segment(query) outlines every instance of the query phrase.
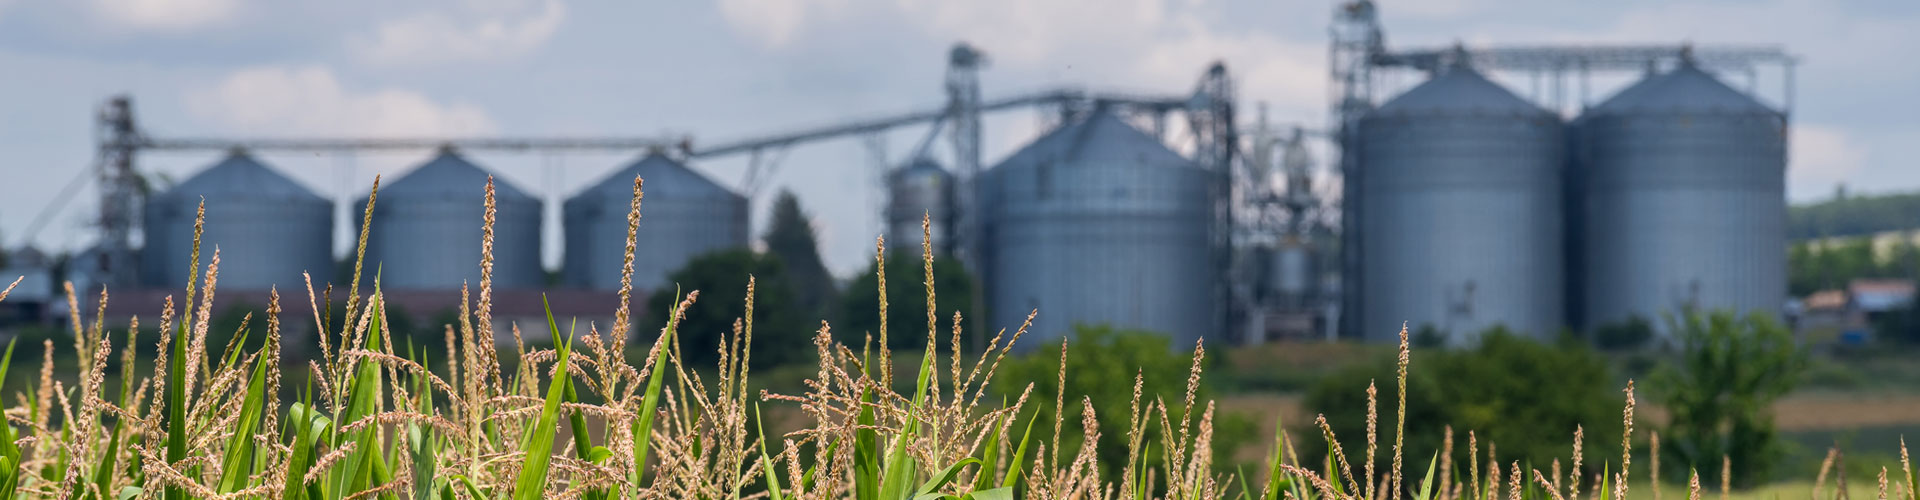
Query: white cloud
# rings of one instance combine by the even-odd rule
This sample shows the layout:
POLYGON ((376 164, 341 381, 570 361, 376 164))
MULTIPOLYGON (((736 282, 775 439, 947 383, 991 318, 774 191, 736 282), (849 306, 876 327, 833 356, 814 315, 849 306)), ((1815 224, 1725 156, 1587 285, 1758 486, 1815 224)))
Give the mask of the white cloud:
POLYGON ((493 132, 497 127, 485 111, 473 105, 458 103, 442 104, 414 91, 391 89, 361 91, 345 88, 329 68, 317 65, 253 67, 233 72, 217 84, 203 90, 189 91, 185 98, 189 111, 235 133, 247 135, 309 135, 371 137, 390 136, 423 137, 469 135, 493 132))
POLYGON ((1789 192, 1801 195, 1827 194, 1837 184, 1853 179, 1865 167, 1869 153, 1866 147, 1838 128, 1814 124, 1798 124, 1790 131, 1788 172, 1789 192))
POLYGON ((567 16, 566 5, 560 0, 464 0, 457 8, 426 12, 380 23, 373 33, 352 38, 349 42, 350 49, 362 60, 377 65, 396 65, 488 60, 504 57, 516 57, 536 51, 554 35, 567 16))
POLYGON ((1485 7, 1483 0, 1423 0, 1412 2, 1396 2, 1390 7, 1395 17, 1404 17, 1417 20, 1422 19, 1449 19, 1475 12, 1485 7))
POLYGON ((120 26, 157 31, 176 31, 202 27, 223 21, 233 16, 241 6, 240 0, 92 0, 93 11, 101 17, 120 26))
POLYGON ((962 38, 973 41, 998 60, 1018 64, 1058 63, 1062 53, 1093 46, 1112 48, 1115 52, 1137 47, 1155 39, 1170 21, 1169 9, 1164 0, 1059 0, 1055 1, 987 0, 957 2, 920 0, 895 0, 905 22, 917 24, 936 35, 962 38))
MULTIPOLYGON (((1270 102, 1276 118, 1283 121, 1320 120, 1325 110, 1325 49, 1317 42, 1296 42, 1269 31, 1227 32, 1203 17, 1210 6, 1199 0, 978 0, 958 2, 935 0, 721 0, 720 11, 737 33, 777 50, 805 42, 810 35, 826 32, 836 19, 860 13, 859 25, 900 25, 933 40, 965 40, 980 48, 999 69, 1048 75, 1071 71, 1066 81, 1051 82, 1129 91, 1189 92, 1208 63, 1223 59, 1236 79, 1243 100, 1270 102)), ((1479 0, 1459 0, 1462 5, 1479 0)))
POLYGON ((1225 61, 1235 81, 1237 92, 1248 114, 1253 112, 1253 102, 1268 103, 1273 120, 1281 122, 1307 121, 1318 122, 1325 112, 1326 87, 1324 49, 1318 46, 1291 42, 1260 34, 1230 35, 1214 33, 1199 29, 1191 29, 1184 34, 1154 43, 1142 51, 1127 70, 1136 81, 1148 84, 1148 88, 1184 91, 1189 89, 1199 77, 1204 65, 1215 60, 1225 61))
POLYGON ((768 47, 784 47, 794 39, 806 21, 809 1, 805 0, 721 0, 717 3, 721 11, 739 34, 750 38, 768 47))

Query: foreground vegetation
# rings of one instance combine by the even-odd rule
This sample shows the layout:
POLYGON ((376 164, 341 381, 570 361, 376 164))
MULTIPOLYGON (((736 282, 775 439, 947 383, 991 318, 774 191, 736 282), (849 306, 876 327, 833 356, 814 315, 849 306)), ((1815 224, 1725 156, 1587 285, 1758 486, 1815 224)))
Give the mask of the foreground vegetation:
MULTIPOLYGON (((681 321, 702 300, 699 289, 674 298, 643 357, 627 359, 629 286, 606 336, 594 325, 560 324, 549 316, 543 333, 507 324, 515 342, 506 350, 493 343, 491 264, 493 191, 489 184, 478 300, 444 330, 444 360, 435 367, 408 338, 395 335, 377 280, 350 285, 342 322, 318 313, 320 358, 284 378, 305 380, 297 401, 283 402, 280 297, 276 291, 263 319, 242 321, 234 332, 213 332, 210 317, 219 275, 219 251, 160 319, 159 355, 149 374, 137 369, 138 325, 118 335, 96 318, 89 327, 74 312, 74 365, 56 366, 52 342, 43 343, 38 385, 16 398, 0 428, 0 498, 79 499, 532 499, 543 498, 958 500, 1066 499, 1459 500, 1622 500, 1653 478, 1634 475, 1634 384, 1625 384, 1619 432, 1590 440, 1618 444, 1619 460, 1581 454, 1589 439, 1578 424, 1563 430, 1572 449, 1567 467, 1502 459, 1490 437, 1503 421, 1490 418, 1487 429, 1445 429, 1437 451, 1413 455, 1402 436, 1426 423, 1408 419, 1409 340, 1403 331, 1394 368, 1391 444, 1383 443, 1376 386, 1366 386, 1365 446, 1346 449, 1326 416, 1315 420, 1316 435, 1295 437, 1279 430, 1257 468, 1230 467, 1215 460, 1220 430, 1231 426, 1200 390, 1207 350, 1196 344, 1182 379, 1165 380, 1064 343, 1045 350, 1057 364, 1009 357, 1026 327, 996 334, 975 359, 965 359, 958 313, 943 331, 930 248, 923 248, 926 341, 917 367, 895 368, 889 336, 886 274, 875 275, 880 323, 855 349, 822 323, 810 335, 816 369, 793 394, 750 391, 756 349, 771 344, 755 337, 755 278, 745 277, 744 314, 727 328, 682 336, 681 321), (764 433, 762 406, 796 411, 805 422, 789 433, 764 433), (1054 383, 987 389, 1001 371, 1055 376, 1054 383), (1297 440, 1327 444, 1326 459, 1302 459, 1297 440), (1130 370, 1133 388, 1068 399, 1089 387, 1123 387, 1130 370), (78 373, 76 388, 54 379, 56 369, 78 373), (550 347, 529 346, 526 337, 551 339, 550 347), (108 371, 120 373, 117 388, 106 383, 108 371)), ((1880 496, 1914 500, 1913 474, 1903 453, 1900 470, 1881 469, 1880 496)), ((636 178, 623 283, 630 283, 642 183, 636 178)), ((1704 487, 1694 472, 1687 497, 1698 499, 1704 487)), ((0 361, 0 381, 8 375, 11 348, 0 361)), ((1823 497, 1828 460, 1813 496, 1823 497)), ((876 245, 876 268, 884 269, 884 247, 876 245)), ((1731 475, 1720 474, 1723 497, 1731 475)))

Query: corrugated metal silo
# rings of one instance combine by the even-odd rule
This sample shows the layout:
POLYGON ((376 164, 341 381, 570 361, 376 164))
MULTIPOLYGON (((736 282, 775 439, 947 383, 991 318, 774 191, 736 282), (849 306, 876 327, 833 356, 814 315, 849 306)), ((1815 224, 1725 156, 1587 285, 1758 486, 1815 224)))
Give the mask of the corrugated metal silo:
POLYGON ((1590 110, 1576 124, 1573 159, 1581 191, 1579 221, 1584 227, 1584 316, 1589 327, 1622 321, 1637 315, 1661 326, 1665 315, 1688 309, 1778 313, 1786 298, 1785 115, 1730 87, 1689 63, 1667 73, 1650 76, 1590 110))
POLYGON ((1563 128, 1558 117, 1521 99, 1466 66, 1455 66, 1372 111, 1360 122, 1361 176, 1358 182, 1362 218, 1357 226, 1367 247, 1362 256, 1362 308, 1357 315, 1365 338, 1395 339, 1403 323, 1413 330, 1430 325, 1458 343, 1499 324, 1520 333, 1543 335, 1557 331, 1564 323, 1561 182, 1563 128))
MULTIPOLYGON (((481 276, 485 186, 490 173, 449 149, 443 149, 436 157, 394 181, 381 184, 366 249, 365 279, 371 279, 378 269, 384 289, 457 289, 464 283, 477 289, 481 276)), ((494 178, 496 205, 493 283, 496 288, 536 288, 544 286, 545 274, 541 261, 543 203, 501 178, 494 178)), ((356 231, 367 201, 364 197, 355 206, 356 231)))
POLYGON ((567 201, 564 206, 566 240, 564 281, 570 286, 602 290, 618 290, 623 267, 633 180, 637 175, 645 180, 642 214, 636 236, 633 287, 644 291, 671 286, 666 277, 698 254, 748 246, 748 200, 673 159, 654 152, 612 174, 567 201))
POLYGON ((1048 340, 1067 334, 1074 324, 1103 324, 1171 334, 1177 347, 1189 347, 1196 338, 1214 334, 1220 326, 1213 299, 1217 278, 1208 234, 1213 201, 1208 191, 1214 176, 1108 112, 1097 111, 1084 120, 1061 127, 1020 150, 982 177, 979 196, 987 213, 987 293, 992 327, 1018 328, 1032 309, 1041 311, 1029 333, 1048 340))
POLYGON ((277 286, 289 292, 304 285, 302 273, 310 273, 320 282, 333 279, 333 203, 243 153, 237 152, 167 191, 150 197, 145 208, 143 265, 148 285, 169 287, 184 286, 188 277, 197 207, 205 199, 206 221, 202 237, 201 272, 205 271, 216 246, 221 253, 220 289, 264 290, 277 286))
POLYGON ((922 245, 923 231, 923 216, 931 218, 932 245, 936 254, 945 255, 949 253, 950 231, 953 216, 954 176, 932 160, 922 158, 888 175, 889 200, 886 214, 888 247, 918 254, 922 245))

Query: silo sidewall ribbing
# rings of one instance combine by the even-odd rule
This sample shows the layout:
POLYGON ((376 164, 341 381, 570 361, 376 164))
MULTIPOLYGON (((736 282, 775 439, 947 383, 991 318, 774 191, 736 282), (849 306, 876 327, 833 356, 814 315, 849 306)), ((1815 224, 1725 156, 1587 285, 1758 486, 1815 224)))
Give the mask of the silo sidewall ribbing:
MULTIPOLYGON (((384 289, 451 290, 466 285, 476 290, 481 281, 481 263, 483 240, 484 192, 477 192, 469 199, 422 199, 406 197, 383 196, 376 202, 369 236, 363 280, 378 276, 384 289)), ((540 261, 541 207, 537 200, 497 200, 494 233, 493 286, 500 288, 538 288, 544 284, 544 270, 540 261)), ((358 206, 364 211, 364 198, 358 206)))
POLYGON ((1459 342, 1497 326, 1536 336, 1555 333, 1563 322, 1561 241, 1560 126, 1555 118, 1543 114, 1452 114, 1370 117, 1362 121, 1362 149, 1367 173, 1360 187, 1364 218, 1360 225, 1367 248, 1363 258, 1366 297, 1360 319, 1367 339, 1395 339, 1403 324, 1412 331, 1431 325, 1459 342))
POLYGON ((1036 142, 1033 149, 1063 133, 1117 134, 1095 139, 1085 148, 1017 155, 992 171, 981 187, 990 223, 989 276, 991 316, 995 327, 1017 328, 1034 308, 1040 311, 1029 333, 1045 340, 1028 343, 1026 348, 1067 335, 1078 324, 1145 330, 1170 335, 1175 349, 1187 349, 1214 327, 1213 283, 1217 280, 1208 235, 1212 206, 1209 192, 1212 176, 1114 118, 1097 116, 1036 142), (1143 141, 1147 143, 1112 145, 1102 141, 1143 141), (1108 127, 1089 131, 1082 127, 1108 127))
POLYGON ((669 276, 700 255, 748 246, 748 201, 677 162, 658 155, 650 155, 613 174, 566 202, 565 229, 567 243, 566 282, 569 286, 606 291, 618 290, 626 259, 626 240, 632 199, 631 190, 634 177, 646 179, 642 213, 635 235, 632 287, 637 290, 675 292, 669 276))
POLYGON ((1587 313, 1589 326, 1602 326, 1640 316, 1666 332, 1665 319, 1690 304, 1700 310, 1777 314, 1786 297, 1785 261, 1784 124, 1777 115, 1654 112, 1598 116, 1584 120, 1580 132, 1581 147, 1592 156, 1584 161, 1585 190, 1587 313))

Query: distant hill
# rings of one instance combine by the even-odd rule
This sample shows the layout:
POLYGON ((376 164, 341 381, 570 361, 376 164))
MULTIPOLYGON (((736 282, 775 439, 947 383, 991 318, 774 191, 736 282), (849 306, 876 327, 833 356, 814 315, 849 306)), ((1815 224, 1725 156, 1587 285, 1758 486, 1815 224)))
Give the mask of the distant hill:
POLYGON ((1789 208, 1788 234, 1790 239, 1803 240, 1830 237, 1867 235, 1920 228, 1920 193, 1900 193, 1896 194, 1862 195, 1842 196, 1819 202, 1795 205, 1789 208))

